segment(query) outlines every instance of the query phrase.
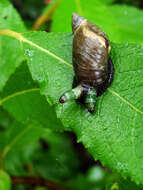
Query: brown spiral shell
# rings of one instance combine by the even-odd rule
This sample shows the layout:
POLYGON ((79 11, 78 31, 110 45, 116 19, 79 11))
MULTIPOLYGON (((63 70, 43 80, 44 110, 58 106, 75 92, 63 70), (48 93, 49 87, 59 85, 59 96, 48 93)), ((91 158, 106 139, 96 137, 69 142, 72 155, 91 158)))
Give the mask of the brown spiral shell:
POLYGON ((107 79, 108 75, 108 63, 110 51, 110 44, 109 40, 107 36, 97 25, 93 24, 86 19, 74 13, 73 12, 72 19, 72 29, 74 34, 73 43, 73 64, 77 82, 84 85, 88 85, 94 87, 100 86, 107 79))

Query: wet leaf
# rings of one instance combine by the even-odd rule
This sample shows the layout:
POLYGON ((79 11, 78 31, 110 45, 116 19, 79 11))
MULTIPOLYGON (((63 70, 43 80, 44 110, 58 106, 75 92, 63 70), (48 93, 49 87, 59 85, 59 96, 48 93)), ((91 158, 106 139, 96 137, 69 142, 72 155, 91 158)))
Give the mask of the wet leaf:
POLYGON ((84 143, 85 147, 89 149, 95 159, 101 160, 102 164, 106 165, 122 174, 124 176, 129 176, 137 183, 143 183, 142 168, 143 161, 142 152, 142 118, 143 113, 142 109, 142 93, 143 89, 142 87, 143 79, 142 79, 143 45, 129 44, 116 44, 112 43, 111 57, 115 66, 114 80, 111 86, 98 100, 95 114, 90 114, 82 104, 73 101, 63 104, 58 103, 59 96, 67 90, 72 88, 73 78, 74 75, 71 63, 71 48, 72 38, 71 34, 47 34, 43 32, 34 32, 23 35, 23 45, 24 51, 31 51, 34 53, 27 56, 28 64, 34 80, 38 82, 41 88, 41 93, 45 95, 48 101, 55 105, 58 117, 60 118, 66 130, 72 130, 78 135, 78 140, 84 143))
MULTIPOLYGON (((0 91, 1 91, 10 76, 20 64, 23 59, 22 55, 21 57, 22 51, 20 47, 19 48, 19 43, 21 43, 14 39, 7 39, 7 37, 1 38, 0 36, 0 91), (17 52, 15 55, 15 51, 17 52), (9 44, 8 46, 6 45, 9 44)), ((0 29, 10 29, 19 32, 25 32, 26 30, 26 29, 19 15, 10 3, 6 0, 2 0, 1 2, 0 0, 0 29)))

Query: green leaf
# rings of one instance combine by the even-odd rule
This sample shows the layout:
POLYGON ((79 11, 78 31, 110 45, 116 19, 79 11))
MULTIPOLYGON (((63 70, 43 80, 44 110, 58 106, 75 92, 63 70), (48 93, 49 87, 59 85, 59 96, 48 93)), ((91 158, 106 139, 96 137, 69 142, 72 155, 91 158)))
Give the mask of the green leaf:
POLYGON ((88 170, 85 174, 81 174, 79 173, 70 180, 67 183, 70 188, 74 190, 76 189, 81 190, 94 189, 105 190, 142 190, 143 188, 142 186, 139 186, 132 182, 128 179, 123 179, 118 173, 112 172, 108 169, 110 168, 103 168, 96 165, 93 165, 92 167, 88 169, 88 170))
MULTIPOLYGON (((143 109, 142 105, 143 99, 142 95, 143 91, 142 85, 143 81, 142 75, 143 49, 143 45, 129 44, 116 44, 112 43, 111 57, 115 66, 114 80, 111 86, 98 100, 95 114, 90 114, 84 106, 74 101, 63 104, 58 103, 59 96, 67 90, 72 88, 73 78, 73 71, 71 63, 71 50, 72 38, 71 34, 48 34, 44 32, 33 32, 23 35, 19 35, 22 40, 24 50, 30 52, 27 55, 27 60, 33 79, 37 81, 40 85, 42 94, 46 96, 47 100, 54 104, 57 112, 58 118, 60 118, 65 127, 65 130, 72 130, 78 135, 78 140, 84 143, 85 147, 89 149, 95 159, 99 159, 104 164, 117 171, 124 176, 128 176, 137 183, 143 184, 143 177, 142 168, 143 164, 142 147, 142 135, 143 109)), ((18 37, 17 32, 12 37, 18 37)))
POLYGON ((13 120, 7 112, 3 109, 2 108, 1 106, 0 109, 0 151, 2 150, 6 143, 6 138, 5 138, 7 134, 7 130, 11 124, 12 124, 13 120))
MULTIPOLYGON (((143 82, 142 74, 143 50, 143 45, 129 44, 118 44, 112 43, 112 48, 111 55, 115 68, 114 80, 111 86, 98 100, 95 114, 88 113, 84 106, 79 103, 72 101, 62 105, 57 102, 62 93, 72 88, 73 79, 74 75, 72 67, 72 34, 49 34, 42 32, 26 33, 22 35, 18 33, 6 30, 0 30, 1 40, 1 58, 3 67, 0 70, 0 89, 2 89, 9 77, 24 59, 26 59, 31 73, 34 80, 38 82, 40 86, 41 93, 46 96, 49 103, 54 104, 58 116, 61 120, 66 130, 72 130, 78 135, 78 141, 83 142, 85 146, 89 149, 95 159, 101 160, 104 165, 106 165, 122 174, 124 176, 128 176, 137 183, 143 184, 143 175, 142 171, 143 165, 143 159, 142 148, 143 144, 142 137, 143 109, 142 104, 143 100, 142 96, 143 90, 142 86, 143 82)), ((33 126, 46 126, 46 118, 49 114, 48 103, 41 96, 37 89, 33 91, 33 87, 40 88, 30 79, 30 84, 28 83, 29 79, 22 66, 20 73, 18 69, 19 76, 13 75, 8 82, 3 92, 3 98, 0 102, 13 116, 19 121, 24 123, 26 127, 31 124, 33 126), (38 113, 42 114, 38 119, 38 113), (30 119, 26 117, 31 116, 30 119)), ((139 10, 132 8, 116 6, 110 8, 97 2, 95 4, 99 6, 92 6, 92 0, 88 6, 93 8, 91 12, 95 12, 94 7, 96 7, 97 22, 109 35, 114 41, 123 41, 125 40, 132 41, 133 35, 135 41, 140 41, 142 34, 141 26, 142 20, 142 14, 139 10), (125 20, 121 19, 119 15, 125 12, 125 20), (138 25, 132 21, 134 17, 138 18, 138 25), (128 28, 124 29, 128 18, 130 18, 128 28), (104 17, 109 19, 103 22, 104 17), (137 31, 134 29, 137 25, 137 31)), ((71 20, 71 13, 68 12, 67 17, 69 19, 62 23, 65 28, 64 23, 67 24, 67 30, 70 26, 69 17, 71 20)), ((94 15, 89 17, 90 13, 84 13, 91 21, 95 20, 94 15)), ((71 6, 71 10, 75 10, 74 2, 71 6)), ((84 3, 86 1, 82 1, 84 9, 82 10, 87 10, 84 3)), ((5 28, 10 29, 10 24, 6 28, 3 24, 1 29, 5 28)), ((6 1, 2 0, 3 5, 7 5, 6 1)), ((82 6, 78 6, 79 13, 82 6)))
POLYGON ((16 151, 21 149, 23 147, 27 146, 34 141, 36 141, 38 138, 46 133, 48 134, 46 135, 50 134, 50 131, 48 129, 40 128, 36 126, 32 125, 24 125, 19 122, 15 121, 11 127, 9 128, 7 137, 6 138, 7 143, 5 145, 2 150, 3 153, 2 154, 6 155, 11 151, 16 153, 16 151))
POLYGON ((118 185, 119 189, 126 190, 132 190, 130 189, 137 190, 142 190, 143 188, 142 186, 138 186, 129 180, 121 178, 120 178, 118 182, 117 183, 117 187, 118 185))
POLYGON ((27 125, 33 125, 33 124, 39 127, 41 126, 50 128, 53 130, 58 130, 62 132, 63 128, 60 122, 56 117, 55 111, 53 109, 48 103, 45 98, 44 96, 40 95, 40 90, 38 86, 32 79, 28 69, 26 63, 23 62, 23 63, 10 78, 7 83, 2 93, 2 99, 0 103, 10 114, 20 122, 27 125))
POLYGON ((8 128, 12 121, 12 119, 6 111, 1 108, 3 107, 0 107, 0 131, 2 131, 8 128))
POLYGON ((0 14, 1 12, 0 19, 0 29, 10 29, 14 31, 21 32, 25 32, 26 30, 26 29, 23 22, 20 17, 16 10, 13 7, 11 3, 10 4, 8 0, 1 0, 0 3, 0 14))
MULTIPOLYGON (((8 79, 11 74, 15 71, 16 67, 18 67, 23 59, 22 53, 22 49, 19 47, 19 43, 17 40, 13 39, 7 39, 7 37, 3 37, 5 38, 0 38, 0 91, 1 91, 8 79), (17 52, 15 55, 15 51, 17 52)), ((6 0, 2 0, 1 2, 0 0, 0 29, 10 29, 19 32, 25 32, 26 30, 26 29, 20 17, 16 11, 10 3, 6 0)))
POLYGON ((11 188, 11 181, 9 176, 5 171, 1 170, 0 171, 0 189, 3 190, 10 190, 11 188))
MULTIPOLYGON (((76 174, 78 175, 74 176, 74 178, 73 178, 67 182, 68 186, 68 188, 69 186, 71 190, 78 190, 76 189, 81 190, 94 189, 92 185, 91 187, 91 184, 90 184, 85 176, 86 175, 80 174, 76 174)), ((103 190, 101 189, 97 188, 100 190, 103 190)))
POLYGON ((44 135, 40 138, 41 142, 37 147, 33 153, 32 159, 33 167, 34 172, 39 174, 46 179, 57 181, 62 181, 63 179, 67 180, 73 177, 78 171, 78 166, 79 164, 78 159, 71 142, 69 137, 67 134, 53 133, 51 132, 50 134, 44 135), (47 170, 44 169, 47 168, 47 170))
POLYGON ((47 179, 57 181, 67 178, 72 177, 77 171, 78 161, 72 145, 68 136, 69 135, 58 133, 54 133, 47 129, 37 127, 33 125, 23 125, 20 123, 15 121, 8 131, 6 136, 4 136, 6 143, 3 149, 2 155, 5 159, 4 163, 7 170, 11 175, 22 175, 26 176, 30 173, 36 176, 37 174, 47 179), (28 171, 24 168, 29 168, 28 171))
MULTIPOLYGON (((142 43, 143 33, 142 28, 143 16, 143 12, 140 10, 134 7, 123 5, 115 5, 109 7, 109 10, 112 14, 114 18, 116 23, 116 27, 115 31, 120 34, 120 41, 116 41, 119 42, 137 42, 142 43)), ((115 41, 114 38, 110 38, 114 41, 115 41)), ((111 29, 112 31, 112 28, 111 29)))
POLYGON ((77 0, 73 0, 65 1, 67 0, 62 0, 60 5, 59 6, 56 10, 54 14, 52 26, 52 31, 57 32, 71 32, 71 17, 73 12, 75 12, 79 14, 85 18, 101 27, 108 35, 111 41, 122 43, 120 42, 142 42, 143 34, 142 26, 143 20, 143 12, 140 10, 136 8, 128 6, 118 5, 106 5, 98 0, 81 0, 83 1, 77 0))
POLYGON ((72 31, 71 24, 72 17, 72 13, 75 12, 88 19, 94 23, 98 24, 100 27, 104 27, 103 28, 107 33, 111 31, 111 29, 110 27, 111 25, 113 29, 113 25, 115 25, 115 22, 111 15, 109 11, 107 11, 107 7, 99 1, 97 0, 89 0, 91 1, 85 0, 81 0, 83 1, 77 0, 71 0, 67 1, 65 0, 61 0, 61 2, 54 14, 52 26, 52 31, 57 32, 70 32, 72 31), (107 30, 104 29, 106 28, 107 30), (62 11, 62 15, 61 13, 62 11), (109 25, 110 22, 110 26, 109 25), (108 28, 107 26, 108 24, 108 28))
POLYGON ((47 35, 45 32, 31 32, 33 33, 25 34, 25 38, 27 38, 28 42, 23 44, 24 50, 29 52, 33 52, 33 54, 26 54, 27 60, 33 79, 37 81, 40 85, 41 93, 47 96, 48 102, 56 104, 58 101, 60 96, 63 92, 63 90, 66 91, 68 86, 68 89, 71 89, 72 85, 71 81, 73 80, 73 76, 72 61, 72 34, 66 34, 62 35, 51 33, 47 35), (67 77, 67 80, 64 79, 67 77), (42 41, 42 45, 41 47, 41 43, 42 41))
POLYGON ((93 115, 89 113, 79 105, 74 102, 67 103, 62 106, 58 104, 57 111, 58 115, 62 120, 63 124, 66 126, 68 125, 70 120, 70 125, 74 131, 78 135, 79 141, 83 142, 86 148, 90 150, 95 159, 101 160, 103 165, 108 165, 110 168, 115 169, 123 175, 125 176, 129 176, 137 183, 143 183, 142 179, 142 169, 141 169, 143 161, 142 152, 142 132, 143 113, 142 102, 142 94, 143 90, 142 85, 143 81, 142 76, 142 66, 143 56, 142 58, 143 47, 142 45, 128 44, 124 44, 120 45, 112 44, 112 52, 111 56, 115 67, 114 80, 111 86, 98 100, 96 113, 93 115))
POLYGON ((7 134, 5 136, 4 134, 5 143, 2 150, 2 158, 4 158, 4 161, 5 167, 10 174, 15 175, 27 175, 27 171, 25 170, 24 169, 24 163, 25 165, 28 161, 29 163, 29 158, 32 156, 33 152, 35 149, 35 145, 41 136, 45 135, 46 134, 47 136, 51 134, 50 130, 38 127, 39 126, 29 125, 24 125, 19 122, 15 121, 11 127, 7 130, 7 134))
POLYGON ((132 182, 128 179, 124 179, 120 177, 120 178, 115 179, 110 183, 108 184, 107 182, 106 186, 106 190, 121 190, 119 189, 124 190, 132 190, 130 189, 137 190, 142 190, 143 188, 142 186, 139 186, 132 182))
POLYGON ((115 0, 102 0, 102 3, 109 4, 115 3, 115 0))

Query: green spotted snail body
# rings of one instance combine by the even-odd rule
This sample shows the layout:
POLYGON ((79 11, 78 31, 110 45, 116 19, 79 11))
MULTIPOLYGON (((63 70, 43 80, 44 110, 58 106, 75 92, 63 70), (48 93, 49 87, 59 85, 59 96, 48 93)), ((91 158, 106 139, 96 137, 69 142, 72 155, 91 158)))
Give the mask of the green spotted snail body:
POLYGON ((72 52, 73 58, 72 58, 75 74, 75 79, 77 86, 70 91, 63 94, 60 99, 60 103, 64 103, 70 99, 81 99, 82 101, 90 112, 94 112, 97 98, 99 96, 108 88, 112 81, 113 77, 114 70, 112 62, 110 58, 109 59, 110 53, 110 49, 111 49, 109 40, 106 34, 96 25, 90 22, 77 14, 73 13, 72 18, 72 29, 74 34, 73 41, 73 48, 72 52))

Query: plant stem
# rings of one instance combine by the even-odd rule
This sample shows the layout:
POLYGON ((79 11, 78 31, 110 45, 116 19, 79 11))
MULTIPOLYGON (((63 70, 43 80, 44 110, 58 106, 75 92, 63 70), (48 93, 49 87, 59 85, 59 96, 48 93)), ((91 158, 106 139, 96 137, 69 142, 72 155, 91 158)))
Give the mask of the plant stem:
POLYGON ((52 14, 58 6, 60 2, 61 1, 57 1, 49 10, 46 14, 41 15, 35 22, 32 28, 32 30, 38 30, 42 24, 43 24, 47 21, 51 19, 52 14))
POLYGON ((42 186, 50 188, 52 190, 68 190, 68 189, 54 182, 47 180, 44 179, 39 177, 19 177, 11 176, 12 184, 16 185, 19 184, 29 184, 37 186, 42 186))

